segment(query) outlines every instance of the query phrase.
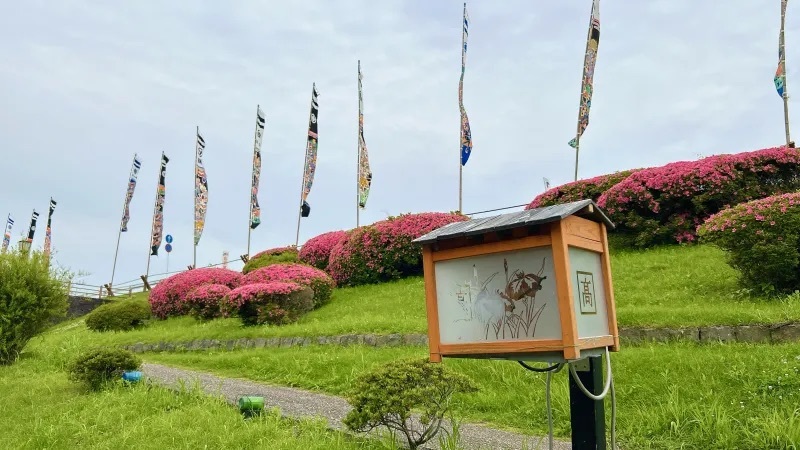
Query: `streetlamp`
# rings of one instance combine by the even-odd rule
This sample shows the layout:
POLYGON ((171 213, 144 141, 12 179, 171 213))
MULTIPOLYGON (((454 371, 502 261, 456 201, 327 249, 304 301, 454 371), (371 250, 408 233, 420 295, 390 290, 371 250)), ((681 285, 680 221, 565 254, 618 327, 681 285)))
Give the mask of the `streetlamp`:
POLYGON ((20 253, 26 255, 24 256, 29 256, 31 246, 31 242, 30 242, 26 239, 21 239, 18 243, 18 245, 20 253))

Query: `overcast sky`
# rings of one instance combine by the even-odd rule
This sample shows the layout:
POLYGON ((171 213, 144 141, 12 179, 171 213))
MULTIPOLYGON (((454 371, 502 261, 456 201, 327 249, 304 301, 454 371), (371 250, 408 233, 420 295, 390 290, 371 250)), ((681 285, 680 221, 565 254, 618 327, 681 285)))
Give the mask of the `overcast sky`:
MULTIPOLYGON (((94 284, 109 282, 125 191, 134 152, 144 161, 132 203, 129 232, 122 234, 115 282, 134 279, 145 272, 160 152, 171 158, 166 173, 165 233, 174 237, 169 269, 185 268, 192 260, 194 132, 197 125, 206 141, 205 162, 210 187, 206 228, 197 250, 198 266, 220 262, 225 249, 232 259, 245 251, 256 104, 266 113, 261 184, 262 225, 252 233, 252 251, 294 243, 312 81, 320 90, 319 149, 316 177, 309 198, 312 214, 301 222, 300 242, 323 232, 354 227, 357 142, 356 60, 362 60, 366 136, 374 181, 362 224, 405 212, 446 211, 458 209, 459 117, 457 99, 460 60, 462 2, 453 0, 311 1, 137 1, 123 2, 30 0, 7 5, 0 16, 0 165, 0 221, 9 213, 16 219, 12 242, 27 230, 33 208, 41 214, 33 246, 42 247, 49 197, 58 201, 51 233, 58 263, 90 274, 83 279, 94 284)), ((601 34, 590 123, 581 141, 580 178, 720 153, 730 153, 782 145, 784 138, 782 103, 772 82, 777 62, 780 1, 617 0, 600 2, 601 34)), ((479 1, 468 4, 471 21, 464 94, 474 141, 473 154, 464 169, 464 211, 469 212, 525 203, 543 190, 543 176, 555 185, 572 180, 574 152, 567 144, 575 132, 584 49, 592 0, 544 1, 479 1)), ((788 92, 800 89, 800 32, 800 7, 790 1, 787 17, 788 92)), ((151 273, 165 272, 167 260, 163 245, 151 262, 151 273)), ((800 120, 800 101, 790 100, 790 112, 800 120)))

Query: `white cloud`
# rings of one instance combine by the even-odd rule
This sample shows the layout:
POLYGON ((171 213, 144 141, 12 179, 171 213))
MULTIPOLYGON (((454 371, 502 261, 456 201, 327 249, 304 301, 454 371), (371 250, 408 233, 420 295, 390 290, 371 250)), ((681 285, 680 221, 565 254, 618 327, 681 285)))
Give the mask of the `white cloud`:
MULTIPOLYGON (((158 161, 162 150, 168 154, 165 230, 176 238, 169 266, 182 267, 191 262, 194 129, 198 125, 205 139, 210 198, 206 228, 198 250, 198 266, 220 261, 223 249, 234 259, 245 250, 255 104, 267 112, 260 197, 263 223, 253 234, 253 251, 294 242, 311 83, 318 83, 321 109, 318 172, 309 198, 313 214, 302 222, 301 241, 322 232, 355 226, 356 59, 363 63, 367 142, 375 179, 362 224, 403 212, 457 209, 458 145, 457 83, 459 78, 462 1, 223 2, 131 2, 120 4, 74 0, 67 2, 24 2, 0 16, 0 99, 0 131, 3 171, 0 205, 16 217, 15 237, 26 228, 33 206, 44 215, 51 195, 59 202, 52 229, 60 263, 92 273, 91 282, 108 282, 127 175, 134 151, 145 161, 131 208, 130 232, 122 236, 117 280, 133 279, 144 272, 158 161)), ((726 3, 671 1, 601 3, 601 36, 590 125, 581 140, 581 177, 716 153, 744 151, 780 144, 783 138, 782 106, 771 82, 777 61, 778 8, 741 0, 726 3)), ((472 211, 526 202, 542 190, 543 175, 555 184, 572 180, 574 154, 566 144, 574 133, 590 1, 539 4, 517 1, 470 3, 471 26, 464 95, 476 144, 464 173, 464 209, 472 211)), ((789 89, 799 73, 800 50, 790 44, 800 31, 800 9, 790 4, 787 26, 789 89)), ((153 267, 165 266, 163 248, 153 267)), ((41 245, 45 228, 39 227, 35 244, 41 245)), ((789 110, 797 112, 799 104, 793 97, 789 110)))

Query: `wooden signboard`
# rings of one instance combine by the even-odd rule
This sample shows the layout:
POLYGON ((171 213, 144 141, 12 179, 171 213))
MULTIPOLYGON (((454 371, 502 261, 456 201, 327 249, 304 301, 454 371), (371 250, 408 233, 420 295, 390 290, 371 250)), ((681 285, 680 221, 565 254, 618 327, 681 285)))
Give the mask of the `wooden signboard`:
POLYGON ((438 362, 444 357, 495 358, 557 362, 571 361, 598 354, 607 346, 612 352, 620 350, 606 231, 613 223, 591 200, 576 202, 447 225, 415 240, 423 246, 423 256, 430 354, 431 361, 438 362))

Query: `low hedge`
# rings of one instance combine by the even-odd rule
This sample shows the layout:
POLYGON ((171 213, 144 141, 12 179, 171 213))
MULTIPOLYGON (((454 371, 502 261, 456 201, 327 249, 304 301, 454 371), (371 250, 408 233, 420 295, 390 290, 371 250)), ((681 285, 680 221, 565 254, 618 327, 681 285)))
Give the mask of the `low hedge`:
POLYGON ((740 272, 742 286, 764 294, 781 293, 790 293, 800 289, 800 193, 790 193, 747 202, 722 211, 710 217, 698 230, 701 240, 715 244, 727 252, 729 264, 740 272))
POLYGON ((245 325, 254 325, 267 324, 280 325, 295 321, 304 314, 313 309, 313 291, 309 288, 296 283, 280 282, 272 282, 268 283, 260 283, 248 284, 232 290, 226 298, 226 307, 237 315, 245 325))
POLYGON ((244 276, 243 281, 243 285, 259 283, 266 283, 278 281, 283 282, 291 282, 306 286, 312 289, 314 294, 314 307, 317 308, 329 302, 333 291, 336 285, 333 279, 325 272, 309 265, 293 263, 284 263, 282 264, 275 264, 255 270, 244 276))
POLYGON ((598 203, 610 216, 617 226, 616 232, 628 236, 630 244, 641 247, 676 242, 692 242, 696 240, 696 228, 712 215, 726 208, 744 202, 800 189, 800 153, 794 148, 778 147, 743 153, 713 156, 694 161, 683 161, 637 171, 609 189, 598 199, 598 203))
POLYGON ((146 299, 135 299, 127 300, 118 300, 102 305, 95 309, 85 317, 85 323, 88 329, 99 332, 112 331, 128 331, 143 326, 152 316, 150 304, 146 299))
POLYGON ((406 214, 352 230, 348 233, 347 238, 336 245, 331 252, 328 271, 338 285, 356 285, 383 282, 422 273, 422 255, 420 246, 411 243, 414 239, 450 223, 469 220, 466 216, 456 213, 421 213, 417 214, 406 214))
POLYGON ((231 292, 231 288, 222 284, 206 284, 198 287, 192 290, 187 296, 185 301, 188 310, 188 314, 202 320, 207 320, 224 316, 221 307, 224 298, 231 292))
POLYGON ((331 251, 335 246, 347 238, 347 232, 339 230, 325 233, 309 239, 302 247, 298 256, 299 261, 313 266, 321 270, 326 270, 328 265, 331 251))
POLYGON ((583 180, 567 183, 563 185, 552 188, 539 195, 525 208, 526 210, 583 200, 590 199, 596 202, 603 193, 615 185, 627 178, 630 174, 642 169, 632 169, 599 176, 583 180))
POLYGON ((247 274, 254 270, 274 264, 281 263, 289 263, 298 261, 298 250, 296 246, 289 246, 285 247, 273 248, 257 253, 249 258, 242 271, 243 274, 247 274))
POLYGON ((117 348, 99 348, 86 351, 73 360, 68 369, 69 374, 72 379, 83 384, 91 390, 100 390, 108 383, 120 379, 124 372, 139 369, 142 363, 141 359, 128 350, 117 348))
POLYGON ((162 319, 170 316, 183 315, 189 313, 189 306, 186 302, 189 294, 195 289, 203 285, 220 284, 232 289, 238 287, 241 283, 242 275, 236 271, 220 268, 198 268, 179 273, 161 281, 150 291, 149 300, 154 316, 162 319))

